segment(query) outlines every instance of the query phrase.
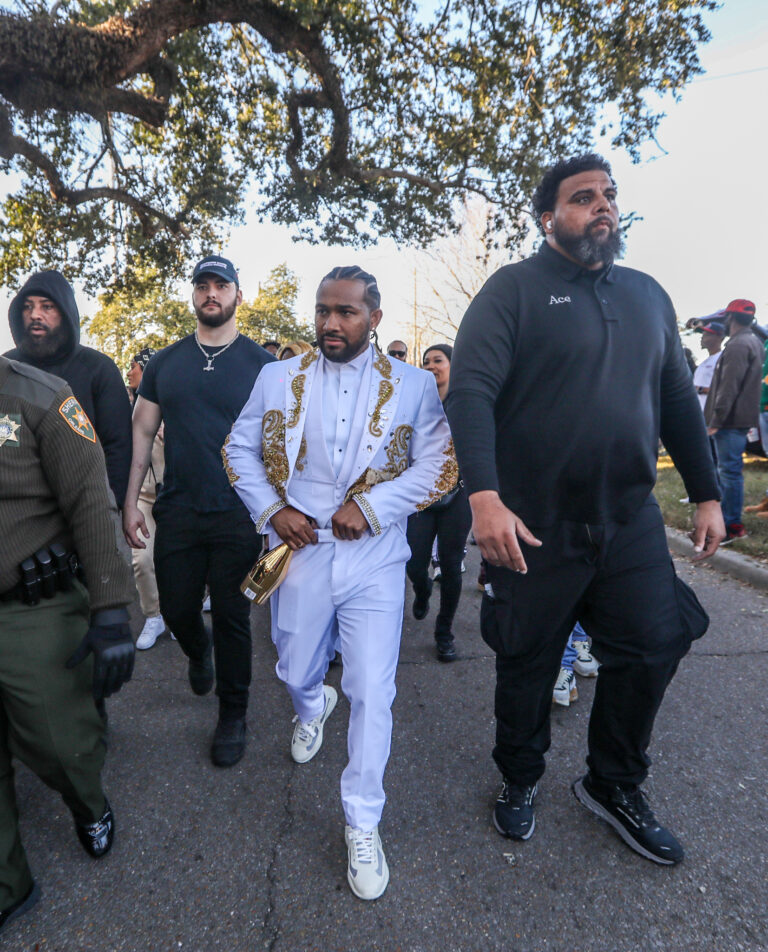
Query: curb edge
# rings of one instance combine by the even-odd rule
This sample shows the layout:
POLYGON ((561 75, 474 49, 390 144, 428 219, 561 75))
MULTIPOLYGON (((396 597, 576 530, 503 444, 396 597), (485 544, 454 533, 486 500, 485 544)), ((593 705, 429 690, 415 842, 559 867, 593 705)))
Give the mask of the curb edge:
MULTIPOLYGON (((748 557, 735 552, 718 550, 713 556, 702 563, 694 563, 700 565, 709 566, 721 572, 764 591, 768 591, 768 568, 748 557)), ((666 533, 669 549, 673 555, 690 558, 692 551, 692 543, 685 532, 666 526, 666 533)))

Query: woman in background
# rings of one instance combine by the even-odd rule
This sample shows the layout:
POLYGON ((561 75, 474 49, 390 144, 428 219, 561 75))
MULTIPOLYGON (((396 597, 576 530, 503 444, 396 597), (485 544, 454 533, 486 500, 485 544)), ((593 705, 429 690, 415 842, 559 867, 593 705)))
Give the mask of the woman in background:
POLYGON ((302 353, 306 353, 313 350, 312 345, 302 340, 289 341, 282 345, 277 351, 276 356, 277 360, 284 360, 289 359, 302 353))
MULTIPOLYGON (((160 612, 158 591, 155 576, 153 557, 155 530, 152 508, 156 499, 158 485, 162 480, 164 468, 164 448, 163 429, 162 424, 153 443, 150 466, 139 494, 138 506, 144 516, 150 536, 144 549, 131 549, 131 554, 135 580, 142 612, 145 617, 145 623, 136 642, 137 649, 144 650, 151 648, 167 628, 160 612)), ((146 347, 133 356, 128 374, 128 382, 133 402, 141 381, 144 369, 155 352, 152 348, 146 347)))
MULTIPOLYGON (((466 491, 460 479, 455 488, 429 507, 410 516, 408 520, 407 538, 412 554, 405 568, 414 588, 413 616, 419 621, 427 615, 433 583, 428 574, 433 542, 437 538, 438 558, 441 572, 440 583, 440 606, 436 621, 434 634, 438 660, 451 663, 456 657, 452 625, 461 595, 461 564, 472 519, 466 491)), ((449 387, 452 346, 445 344, 437 344, 427 348, 423 355, 422 367, 434 374, 440 398, 445 401, 449 387)))

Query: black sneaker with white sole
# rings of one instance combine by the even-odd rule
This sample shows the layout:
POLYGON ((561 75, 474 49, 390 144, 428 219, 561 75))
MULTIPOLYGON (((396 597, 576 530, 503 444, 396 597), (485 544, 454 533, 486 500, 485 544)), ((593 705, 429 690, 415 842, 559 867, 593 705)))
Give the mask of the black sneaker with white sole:
POLYGON ((512 784, 505 778, 494 808, 493 819, 495 827, 500 834, 511 839, 526 840, 533 834, 535 826, 535 818, 533 805, 537 790, 537 784, 527 785, 512 784))
POLYGON ((683 848, 670 831, 659 824, 644 795, 639 787, 627 789, 617 785, 598 785, 588 772, 584 777, 572 783, 572 791, 579 802, 607 822, 632 849, 651 861, 665 865, 672 865, 682 861, 684 854, 683 848))

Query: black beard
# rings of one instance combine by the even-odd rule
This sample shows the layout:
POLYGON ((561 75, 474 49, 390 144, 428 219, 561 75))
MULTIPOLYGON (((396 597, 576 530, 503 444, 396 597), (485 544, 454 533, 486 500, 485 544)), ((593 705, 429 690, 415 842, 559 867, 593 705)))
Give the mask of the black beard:
POLYGON ((346 346, 340 351, 327 352, 325 346, 325 335, 318 335, 318 346, 323 354, 329 362, 340 363, 345 363, 350 361, 360 354, 365 348, 370 334, 370 328, 363 335, 355 341, 346 340, 346 346))
POLYGON ((198 321, 208 327, 216 328, 222 326, 234 316, 237 306, 234 302, 230 305, 226 306, 222 306, 219 312, 212 314, 208 314, 195 306, 195 311, 198 321))
POLYGON ((559 246, 587 268, 600 262, 605 266, 611 265, 616 258, 622 256, 624 252, 624 240, 623 233, 619 230, 612 231, 606 238, 598 238, 591 232, 595 225, 589 225, 581 236, 563 230, 555 224, 553 234, 559 246))
POLYGON ((62 322, 56 329, 47 330, 44 336, 39 338, 31 336, 29 328, 25 328, 18 348, 27 356, 34 359, 44 359, 54 356, 66 346, 69 334, 67 326, 62 322))

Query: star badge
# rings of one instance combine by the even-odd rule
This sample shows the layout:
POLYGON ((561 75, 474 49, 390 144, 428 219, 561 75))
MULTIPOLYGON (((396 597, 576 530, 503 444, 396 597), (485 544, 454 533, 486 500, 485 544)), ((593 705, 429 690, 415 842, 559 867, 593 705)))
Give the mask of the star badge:
POLYGON ((19 439, 15 432, 20 429, 20 424, 16 422, 7 414, 0 418, 0 446, 3 446, 6 442, 18 444, 19 439))

